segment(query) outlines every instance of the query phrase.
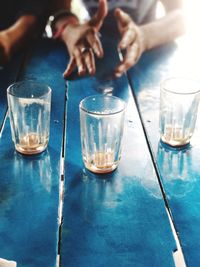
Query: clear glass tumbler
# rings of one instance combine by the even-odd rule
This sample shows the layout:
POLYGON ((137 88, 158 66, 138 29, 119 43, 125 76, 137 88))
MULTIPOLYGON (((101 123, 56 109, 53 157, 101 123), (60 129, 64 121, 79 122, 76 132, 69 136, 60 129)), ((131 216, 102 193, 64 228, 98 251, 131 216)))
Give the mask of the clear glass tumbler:
POLYGON ((200 82, 191 79, 177 78, 170 78, 161 83, 160 100, 160 128, 161 140, 165 143, 171 146, 175 147, 184 146, 188 144, 194 132, 198 110, 200 95, 200 82))
POLYGON ((87 97, 80 102, 80 121, 81 131, 82 153, 84 163, 86 168, 91 171, 95 173, 107 173, 112 171, 116 169, 118 165, 119 161, 121 157, 121 147, 124 127, 125 109, 125 102, 119 98, 113 96, 103 95, 96 95, 87 97))
POLYGON ((21 153, 29 155, 36 154, 40 153, 46 149, 49 139, 50 120, 51 98, 51 88, 47 85, 38 82, 32 81, 20 81, 22 82, 17 82, 9 86, 7 90, 7 94, 8 106, 12 138, 15 145, 16 150, 21 153))

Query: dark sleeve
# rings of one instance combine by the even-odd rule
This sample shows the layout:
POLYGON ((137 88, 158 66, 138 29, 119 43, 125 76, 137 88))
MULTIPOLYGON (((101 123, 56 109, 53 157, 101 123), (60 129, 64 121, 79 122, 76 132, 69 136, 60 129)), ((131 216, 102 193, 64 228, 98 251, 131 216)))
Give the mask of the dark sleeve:
POLYGON ((16 11, 16 18, 19 18, 20 16, 27 15, 33 15, 37 17, 41 20, 48 15, 47 13, 48 7, 48 3, 49 5, 50 0, 22 0, 20 1, 15 1, 17 2, 16 11))
POLYGON ((43 15, 47 9, 49 1, 50 0, 22 0, 18 2, 17 13, 17 15, 18 17, 24 15, 32 15, 39 16, 39 17, 43 15))

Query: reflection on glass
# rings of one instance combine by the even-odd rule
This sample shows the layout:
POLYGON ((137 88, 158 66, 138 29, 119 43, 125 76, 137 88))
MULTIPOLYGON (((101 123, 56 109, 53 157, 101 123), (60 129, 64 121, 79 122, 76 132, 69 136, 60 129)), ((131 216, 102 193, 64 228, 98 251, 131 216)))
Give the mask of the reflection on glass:
POLYGON ((82 182, 81 199, 79 203, 81 202, 82 209, 84 213, 85 220, 89 220, 95 215, 97 211, 101 212, 101 209, 108 212, 113 211, 117 208, 120 201, 118 197, 123 190, 122 183, 121 179, 115 179, 114 173, 110 173, 106 175, 106 180, 101 176, 92 173, 84 168, 82 172, 82 182))
POLYGON ((103 94, 107 94, 112 95, 114 88, 114 83, 112 79, 108 78, 106 79, 102 79, 98 80, 97 78, 96 83, 96 85, 95 86, 97 91, 103 94))
POLYGON ((52 171, 51 167, 50 156, 48 150, 42 154, 36 155, 38 156, 24 157, 24 156, 20 154, 15 152, 15 157, 14 162, 15 166, 14 167, 16 170, 16 175, 15 179, 19 181, 19 177, 25 177, 25 172, 27 172, 27 176, 26 178, 30 183, 34 183, 36 184, 39 182, 47 192, 51 191, 52 184, 51 177, 52 171))
POLYGON ((171 149, 162 143, 160 142, 158 147, 157 158, 158 165, 166 191, 169 196, 175 196, 180 198, 183 197, 193 189, 196 179, 195 175, 192 170, 192 154, 189 146, 184 149, 171 149))

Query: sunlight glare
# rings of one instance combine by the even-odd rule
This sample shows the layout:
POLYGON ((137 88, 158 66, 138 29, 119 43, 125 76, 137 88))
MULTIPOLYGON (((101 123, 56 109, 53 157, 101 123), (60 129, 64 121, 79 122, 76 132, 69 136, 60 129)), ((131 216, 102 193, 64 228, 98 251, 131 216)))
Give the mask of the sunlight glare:
POLYGON ((200 21, 200 16, 199 12, 200 8, 200 0, 184 0, 183 8, 185 21, 186 30, 186 34, 184 36, 177 38, 176 42, 179 48, 177 54, 172 57, 172 61, 171 63, 174 67, 175 73, 185 73, 185 75, 190 76, 195 78, 199 78, 200 60, 200 33, 199 29, 200 21))

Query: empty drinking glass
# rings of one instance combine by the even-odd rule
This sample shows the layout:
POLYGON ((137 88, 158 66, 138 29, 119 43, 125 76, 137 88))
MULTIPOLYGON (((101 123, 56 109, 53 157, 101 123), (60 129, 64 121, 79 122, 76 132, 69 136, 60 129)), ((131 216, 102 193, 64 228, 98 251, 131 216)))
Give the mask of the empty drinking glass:
POLYGON ((80 118, 81 130, 82 152, 83 160, 86 168, 93 172, 98 173, 107 173, 112 171, 117 168, 119 161, 121 157, 121 147, 124 127, 125 107, 125 102, 119 98, 113 96, 103 95, 95 95, 87 97, 80 102, 80 118))
POLYGON ((32 81, 20 81, 22 82, 17 82, 9 86, 7 90, 7 94, 9 113, 10 123, 11 127, 12 139, 15 145, 16 150, 21 153, 29 155, 34 154, 40 153, 46 149, 49 139, 50 112, 51 104, 51 88, 47 85, 38 82, 32 81))
POLYGON ((172 78, 165 80, 161 85, 160 102, 160 128, 161 140, 171 146, 183 146, 189 143, 194 131, 195 127, 198 110, 199 101, 200 97, 200 83, 194 80, 181 78, 172 78))

